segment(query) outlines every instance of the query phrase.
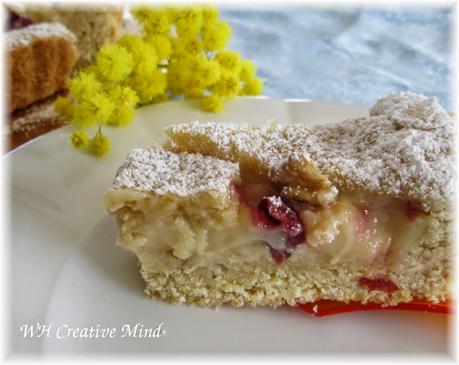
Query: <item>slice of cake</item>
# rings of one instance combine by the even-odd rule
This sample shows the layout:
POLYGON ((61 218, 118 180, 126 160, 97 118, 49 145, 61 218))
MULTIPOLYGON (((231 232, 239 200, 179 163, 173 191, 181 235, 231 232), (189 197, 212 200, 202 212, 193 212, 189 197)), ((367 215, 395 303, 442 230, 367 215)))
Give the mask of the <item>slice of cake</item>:
POLYGON ((148 296, 174 302, 185 302, 203 306, 246 305, 254 306, 305 303, 327 300, 393 305, 418 299, 439 302, 450 298, 452 208, 454 187, 453 128, 449 115, 433 99, 410 93, 401 93, 381 99, 370 111, 370 116, 327 125, 311 127, 301 124, 269 126, 247 126, 197 122, 174 126, 167 130, 168 139, 162 148, 139 149, 132 151, 117 173, 113 186, 106 194, 106 206, 117 218, 119 229, 118 244, 131 250, 138 256, 148 296))
MULTIPOLYGON (((25 25, 19 29, 10 30, 5 33, 5 46, 7 58, 7 84, 9 95, 7 107, 9 112, 26 107, 37 101, 41 100, 65 89, 68 78, 78 57, 78 53, 75 46, 76 38, 67 28, 60 24, 46 23, 30 25, 20 21, 19 26, 25 25)), ((13 24, 15 28, 19 27, 17 19, 13 24)))

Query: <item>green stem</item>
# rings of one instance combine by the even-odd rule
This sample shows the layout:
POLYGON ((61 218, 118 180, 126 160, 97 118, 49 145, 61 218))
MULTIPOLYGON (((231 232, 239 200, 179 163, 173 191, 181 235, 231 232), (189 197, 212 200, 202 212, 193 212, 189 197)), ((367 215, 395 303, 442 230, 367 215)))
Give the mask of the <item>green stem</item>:
POLYGON ((101 125, 99 123, 98 128, 98 130, 96 134, 96 138, 97 138, 101 139, 102 137, 101 125))

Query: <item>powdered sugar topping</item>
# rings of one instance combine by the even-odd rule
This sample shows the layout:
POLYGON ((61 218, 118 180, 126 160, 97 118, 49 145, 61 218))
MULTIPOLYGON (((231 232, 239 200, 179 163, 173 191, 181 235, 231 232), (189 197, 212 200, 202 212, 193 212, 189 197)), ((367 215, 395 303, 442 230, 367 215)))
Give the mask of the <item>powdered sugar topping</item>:
POLYGON ((198 152, 253 166, 253 162, 265 172, 272 174, 291 158, 306 159, 328 177, 338 190, 347 189, 367 191, 420 201, 426 210, 441 210, 452 201, 454 190, 454 168, 453 145, 454 141, 453 124, 451 118, 439 105, 435 99, 408 92, 390 95, 378 101, 370 111, 370 116, 320 126, 310 127, 303 124, 293 124, 284 126, 252 127, 230 124, 203 123, 195 122, 171 127, 168 132, 170 139, 169 148, 178 151, 198 152))
POLYGON ((6 49, 10 50, 15 47, 20 46, 26 46, 39 39, 44 39, 54 37, 58 37, 66 39, 72 42, 76 42, 76 38, 64 25, 57 23, 41 23, 32 25, 16 30, 9 31, 5 33, 5 41, 6 49))
POLYGON ((113 189, 131 189, 144 192, 152 192, 158 195, 171 194, 182 196, 189 196, 204 192, 218 192, 224 194, 229 193, 232 182, 239 177, 239 169, 237 164, 197 154, 182 153, 178 154, 154 148, 133 149, 128 155, 125 163, 118 171, 113 184, 113 189))

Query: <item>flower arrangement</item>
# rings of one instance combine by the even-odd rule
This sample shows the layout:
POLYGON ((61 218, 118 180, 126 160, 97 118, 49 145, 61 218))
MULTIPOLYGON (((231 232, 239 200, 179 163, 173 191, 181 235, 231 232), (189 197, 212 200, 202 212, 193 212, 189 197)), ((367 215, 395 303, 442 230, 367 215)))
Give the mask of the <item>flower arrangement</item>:
POLYGON ((240 95, 259 95, 262 91, 262 82, 256 75, 256 67, 251 61, 242 59, 238 53, 225 49, 231 36, 231 29, 226 22, 219 20, 219 13, 214 7, 204 6, 160 7, 142 6, 131 9, 132 14, 143 30, 140 35, 125 35, 117 43, 102 47, 93 63, 69 81, 70 97, 59 97, 55 103, 56 111, 66 116, 76 128, 71 137, 72 144, 76 147, 100 157, 110 150, 109 139, 101 133, 104 126, 128 126, 134 118, 136 107, 173 98, 188 98, 199 99, 202 109, 211 112, 221 111, 225 99, 230 99, 240 95), (89 138, 86 130, 93 129, 97 129, 93 137, 89 138))

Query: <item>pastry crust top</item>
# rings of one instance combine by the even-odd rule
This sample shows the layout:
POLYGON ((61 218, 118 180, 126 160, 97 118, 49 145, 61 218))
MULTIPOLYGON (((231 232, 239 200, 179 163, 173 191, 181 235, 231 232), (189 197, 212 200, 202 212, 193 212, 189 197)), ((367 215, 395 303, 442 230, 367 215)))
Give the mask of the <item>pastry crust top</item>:
POLYGON ((43 23, 31 25, 20 29, 9 31, 5 33, 5 47, 8 51, 20 46, 27 46, 36 40, 41 39, 45 39, 55 37, 63 38, 72 43, 76 43, 76 37, 64 26, 58 23, 43 23))
POLYGON ((379 100, 370 110, 370 116, 325 125, 309 127, 303 124, 252 127, 243 125, 192 122, 173 126, 167 130, 169 140, 164 147, 175 152, 201 153, 240 164, 241 170, 266 174, 274 179, 285 164, 304 161, 313 166, 331 182, 340 191, 350 191, 368 192, 416 201, 425 211, 441 212, 452 206, 455 180, 453 149, 454 145, 453 123, 447 112, 441 108, 435 99, 408 92, 389 95, 379 100))
POLYGON ((215 192, 229 195, 232 182, 239 178, 239 169, 237 164, 197 154, 180 153, 178 154, 154 148, 145 148, 143 149, 134 149, 128 154, 126 162, 118 169, 113 185, 113 190, 130 189, 141 192, 148 192, 160 195, 171 194, 185 197, 205 192, 215 192))

